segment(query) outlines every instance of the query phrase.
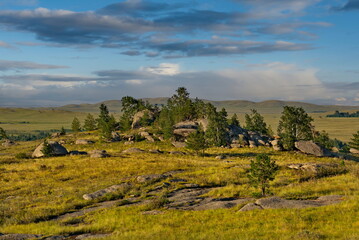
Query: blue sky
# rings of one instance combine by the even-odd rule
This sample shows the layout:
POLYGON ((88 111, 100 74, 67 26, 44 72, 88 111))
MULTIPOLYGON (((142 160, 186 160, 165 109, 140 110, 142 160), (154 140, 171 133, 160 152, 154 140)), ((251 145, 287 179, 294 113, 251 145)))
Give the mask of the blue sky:
POLYGON ((215 100, 242 99, 256 101, 271 99, 301 101, 324 104, 359 105, 359 0, 255 0, 189 1, 183 0, 159 1, 135 0, 119 1, 65 0, 61 1, 31 0, 0 0, 0 106, 55 106, 73 103, 90 103, 119 98, 128 95, 138 98, 171 96, 179 86, 186 86, 193 97, 215 100))

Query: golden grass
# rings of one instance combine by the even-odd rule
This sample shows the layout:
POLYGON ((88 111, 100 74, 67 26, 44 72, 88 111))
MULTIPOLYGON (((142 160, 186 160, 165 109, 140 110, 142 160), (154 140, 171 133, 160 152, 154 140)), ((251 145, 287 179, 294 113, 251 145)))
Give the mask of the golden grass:
MULTIPOLYGON (((275 152, 265 147, 253 149, 248 148, 236 149, 210 148, 207 156, 156 154, 147 153, 135 154, 122 154, 121 151, 130 147, 138 147, 144 149, 160 149, 166 151, 175 150, 169 143, 151 143, 141 142, 128 147, 122 143, 99 143, 81 146, 67 144, 68 150, 80 150, 105 149, 113 156, 102 159, 92 159, 87 156, 70 156, 35 159, 15 159, 14 154, 20 152, 31 152, 39 142, 26 142, 8 149, 0 148, 0 211, 1 221, 0 232, 42 234, 46 235, 84 233, 113 233, 108 239, 352 239, 359 239, 359 179, 353 170, 358 169, 358 163, 345 161, 345 165, 349 169, 347 173, 300 182, 294 171, 286 169, 285 165, 289 163, 318 162, 333 162, 341 164, 342 160, 330 158, 318 158, 290 152, 275 152), (181 169, 186 171, 176 174, 176 177, 186 179, 190 182, 209 187, 220 187, 206 194, 213 197, 253 197, 260 191, 249 186, 245 170, 258 153, 267 153, 282 167, 270 189, 273 194, 290 199, 309 199, 324 195, 335 194, 345 195, 345 201, 339 204, 324 207, 296 210, 290 209, 238 212, 240 206, 230 209, 195 211, 163 210, 164 214, 158 215, 143 215, 146 206, 119 206, 96 211, 79 218, 59 221, 42 221, 65 212, 73 211, 79 208, 93 203, 83 200, 81 195, 119 183, 131 181, 138 175, 158 173, 181 169), (217 154, 225 154, 229 157, 225 160, 214 159, 217 154)), ((161 183, 152 185, 138 185, 127 194, 139 196, 145 199, 151 197, 145 192, 161 183)), ((171 183, 170 189, 181 188, 181 183, 171 183)), ((81 134, 77 138, 97 138, 81 134)))

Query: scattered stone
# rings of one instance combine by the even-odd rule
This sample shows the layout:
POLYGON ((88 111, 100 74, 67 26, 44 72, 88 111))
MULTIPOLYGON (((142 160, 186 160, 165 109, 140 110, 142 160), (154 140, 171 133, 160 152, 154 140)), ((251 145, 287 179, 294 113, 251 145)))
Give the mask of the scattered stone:
POLYGON ((74 142, 76 143, 74 144, 81 145, 93 144, 94 142, 90 140, 84 139, 78 139, 74 142))
POLYGON ((52 133, 50 137, 53 138, 59 138, 62 134, 58 132, 56 133, 52 133))
POLYGON ((0 240, 24 240, 37 239, 41 238, 41 235, 29 234, 7 234, 3 235, 0 235, 0 240))
POLYGON ((111 142, 117 142, 121 141, 121 137, 119 133, 114 131, 111 133, 111 142))
POLYGON ((161 136, 158 136, 158 139, 162 142, 166 140, 161 136))
POLYGON ((340 167, 339 166, 339 165, 335 163, 300 163, 296 164, 288 164, 287 167, 291 169, 299 170, 309 172, 315 173, 315 174, 321 171, 327 170, 340 167))
MULTIPOLYGON (((60 156, 67 155, 68 153, 67 149, 58 143, 59 142, 53 141, 48 141, 48 143, 50 146, 52 150, 52 155, 55 156, 60 156)), ((44 155, 44 153, 42 151, 44 147, 44 143, 41 143, 34 151, 32 155, 33 158, 37 158, 45 156, 44 155)))
POLYGON ((243 146, 240 144, 233 143, 229 146, 231 146, 231 148, 240 148, 243 146))
POLYGON ((90 153, 90 157, 93 158, 102 158, 109 157, 109 154, 105 151, 107 150, 95 150, 88 152, 90 153))
POLYGON ((123 144, 128 145, 133 145, 135 143, 132 141, 127 141, 123 144))
POLYGON ((247 204, 238 211, 244 211, 259 210, 263 210, 263 208, 259 205, 258 205, 255 203, 249 203, 247 204))
POLYGON ((141 153, 146 152, 144 150, 137 148, 129 148, 121 152, 124 153, 141 153))
POLYGON ((142 183, 147 183, 152 182, 150 183, 157 182, 164 179, 168 177, 168 175, 164 174, 148 174, 150 175, 145 175, 139 176, 136 178, 137 182, 142 183))
POLYGON ((244 199, 227 198, 229 199, 216 199, 208 198, 204 200, 197 205, 193 206, 191 210, 197 210, 195 211, 202 210, 208 210, 221 209, 225 209, 232 208, 240 204, 243 204, 253 199, 242 198, 244 199))
POLYGON ((73 150, 75 151, 70 151, 69 154, 70 156, 83 155, 87 155, 88 153, 84 151, 73 150))
POLYGON ((336 147, 332 147, 331 151, 335 153, 339 153, 339 149, 336 147))
POLYGON ((119 191, 127 191, 131 186, 131 184, 129 183, 121 183, 123 184, 114 185, 109 187, 92 193, 82 195, 85 200, 93 200, 101 197, 109 193, 111 193, 119 191))
POLYGON ((172 179, 168 181, 175 183, 182 182, 187 182, 187 180, 185 179, 175 178, 177 179, 172 179))
POLYGON ((254 203, 251 203, 244 206, 240 211, 247 211, 257 209, 297 209, 313 207, 317 207, 329 205, 338 203, 342 201, 343 200, 343 196, 339 195, 329 195, 327 196, 322 196, 315 200, 287 200, 276 196, 272 197, 265 198, 259 199, 254 203))
POLYGON ((283 148, 280 143, 279 139, 276 139, 270 142, 272 146, 275 151, 283 151, 283 148))
POLYGON ((314 155, 319 157, 323 157, 327 156, 329 157, 333 155, 329 150, 317 144, 312 141, 299 141, 295 142, 295 147, 300 151, 307 154, 314 155))
POLYGON ((350 148, 349 152, 350 150, 350 153, 355 154, 359 154, 359 150, 354 148, 350 148))
POLYGON ((219 155, 215 157, 215 159, 222 160, 226 159, 227 157, 224 155, 219 155))
POLYGON ((177 148, 182 148, 186 147, 186 143, 185 142, 181 142, 175 141, 171 143, 173 144, 172 145, 177 148))
POLYGON ((6 147, 10 147, 14 145, 16 145, 16 143, 11 140, 7 139, 5 139, 5 140, 2 144, 2 146, 6 147))
POLYGON ((249 147, 252 148, 256 148, 257 146, 256 142, 252 140, 247 141, 249 142, 249 147))

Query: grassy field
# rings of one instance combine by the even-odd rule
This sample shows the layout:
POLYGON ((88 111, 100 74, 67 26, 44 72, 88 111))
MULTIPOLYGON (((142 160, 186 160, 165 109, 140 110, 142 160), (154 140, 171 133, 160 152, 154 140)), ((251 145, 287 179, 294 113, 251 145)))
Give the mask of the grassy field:
MULTIPOLYGON (((91 233, 111 233, 106 239, 266 239, 338 239, 355 240, 359 239, 359 162, 345 161, 335 158, 318 158, 292 152, 275 152, 268 148, 252 148, 232 149, 214 148, 207 150, 207 156, 156 154, 149 153, 125 154, 120 152, 129 147, 123 143, 96 143, 92 145, 77 145, 71 144, 77 137, 98 140, 96 136, 82 133, 78 136, 66 136, 68 143, 64 146, 70 150, 81 150, 106 149, 112 156, 104 159, 95 159, 88 156, 69 156, 34 159, 16 159, 15 154, 21 152, 30 153, 39 142, 24 142, 10 148, 0 147, 0 233, 27 233, 49 235, 91 233), (284 209, 243 212, 237 212, 241 206, 227 209, 196 211, 169 210, 159 207, 163 214, 157 215, 142 215, 149 205, 137 205, 117 206, 92 212, 80 217, 61 220, 49 220, 54 217, 96 203, 82 199, 81 195, 123 182, 132 182, 136 176, 147 174, 157 174, 180 169, 185 171, 176 174, 175 177, 185 179, 190 183, 197 184, 203 187, 218 187, 206 195, 218 198, 258 196, 258 189, 249 186, 245 168, 258 153, 267 153, 282 167, 271 187, 272 194, 289 199, 312 199, 323 195, 342 194, 345 200, 339 204, 317 208, 299 209, 284 209), (301 176, 284 166, 290 163, 303 163, 313 162, 336 163, 345 167, 347 171, 324 177, 301 181, 301 176), (225 154, 230 157, 225 160, 214 159, 218 154, 225 154)), ((155 183, 142 185, 138 184, 120 197, 137 196, 144 200, 153 201, 163 193, 151 194, 150 190, 163 185, 167 180, 155 183)), ((165 151, 175 150, 169 143, 163 142, 148 143, 140 142, 130 146, 145 149, 159 149, 165 151)), ((178 189, 182 187, 181 183, 171 182, 167 191, 178 189)))

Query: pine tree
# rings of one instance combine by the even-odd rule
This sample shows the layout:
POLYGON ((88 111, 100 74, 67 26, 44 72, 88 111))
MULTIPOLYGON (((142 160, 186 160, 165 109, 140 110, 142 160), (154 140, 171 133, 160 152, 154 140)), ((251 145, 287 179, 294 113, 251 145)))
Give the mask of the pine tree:
POLYGON ((204 154, 204 150, 208 147, 206 141, 205 137, 205 133, 201 130, 197 130, 197 131, 190 134, 187 138, 186 144, 186 148, 187 148, 194 151, 198 156, 198 154, 201 150, 203 155, 204 154))
POLYGON ((350 140, 349 145, 351 148, 358 149, 359 151, 359 131, 356 131, 358 132, 353 134, 353 138, 351 138, 351 142, 350 140))
POLYGON ((210 146, 216 146, 218 147, 227 145, 229 137, 227 129, 228 131, 227 113, 224 108, 220 112, 216 112, 216 108, 212 105, 212 107, 208 106, 210 110, 208 111, 210 112, 209 117, 209 122, 205 136, 207 141, 210 146))
POLYGON ((5 130, 4 129, 0 127, 0 139, 8 139, 8 137, 5 130))
POLYGON ((85 120, 84 119, 84 123, 83 128, 87 131, 92 131, 96 129, 96 121, 93 116, 92 114, 88 114, 85 120))
POLYGON ((264 135, 268 135, 269 133, 267 126, 262 115, 257 112, 257 110, 253 109, 251 109, 251 113, 249 114, 245 114, 245 119, 246 127, 244 127, 248 130, 258 132, 264 135))
POLYGON ((109 112, 106 105, 105 104, 101 104, 100 107, 100 112, 98 120, 97 118, 97 123, 100 134, 101 139, 104 140, 110 140, 112 137, 112 130, 113 132, 116 128, 117 123, 113 115, 110 116, 109 112))
POLYGON ((301 140, 313 140, 313 128, 312 124, 313 119, 306 113, 302 107, 295 107, 285 106, 280 119, 277 132, 281 139, 282 144, 285 149, 290 150, 295 150, 295 142, 301 140))
POLYGON ((51 146, 46 139, 45 139, 43 143, 43 147, 41 151, 44 155, 44 157, 49 157, 53 156, 53 150, 51 146))
POLYGON ((81 125, 79 119, 76 117, 75 117, 72 122, 72 131, 76 133, 77 133, 81 131, 81 125))
POLYGON ((190 98, 189 99, 189 94, 186 88, 182 87, 180 87, 176 90, 176 94, 175 94, 168 100, 167 105, 171 113, 175 123, 188 120, 192 120, 196 118, 196 114, 194 106, 190 98))
POLYGON ((276 172, 279 170, 279 166, 274 162, 276 161, 271 161, 269 156, 266 154, 258 154, 255 161, 251 160, 250 168, 247 175, 250 181, 250 184, 261 189, 262 196, 265 196, 268 188, 269 188, 269 182, 274 180, 276 172))
POLYGON ((66 135, 66 131, 64 127, 62 126, 60 131, 60 135, 63 135, 61 136, 66 135))
POLYGON ((163 133, 163 137, 166 139, 170 139, 173 135, 173 127, 174 123, 173 118, 167 106, 163 107, 159 115, 158 119, 156 123, 163 133))
POLYGON ((235 126, 240 127, 240 125, 237 114, 234 114, 231 118, 229 122, 229 125, 231 125, 235 126))
POLYGON ((314 135, 314 142, 315 142, 328 149, 330 149, 334 147, 334 141, 329 138, 329 134, 325 131, 321 131, 323 132, 316 132, 314 135))

